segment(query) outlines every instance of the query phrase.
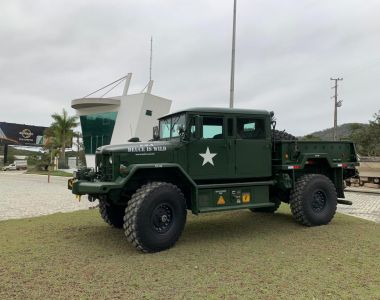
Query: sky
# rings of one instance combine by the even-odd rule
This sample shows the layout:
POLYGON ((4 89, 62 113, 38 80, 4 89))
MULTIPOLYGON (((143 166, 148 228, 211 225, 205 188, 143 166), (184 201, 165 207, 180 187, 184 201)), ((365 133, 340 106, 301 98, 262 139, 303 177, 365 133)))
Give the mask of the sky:
MULTIPOLYGON (((130 89, 130 93, 140 92, 149 80, 150 39, 153 35, 153 94, 173 100, 172 111, 197 106, 228 107, 229 101, 233 0, 191 0, 86 1, 78 0, 53 1, 41 0, 1 0, 0 8, 0 121, 46 126, 51 123, 51 114, 67 109, 71 115, 76 113, 70 106, 72 99, 80 98, 128 73, 133 73, 130 89)), ((274 110, 278 127, 298 136, 333 126, 333 93, 331 77, 342 77, 338 90, 343 105, 338 111, 338 124, 350 122, 368 122, 380 108, 379 94, 380 84, 380 1, 365 0, 328 1, 294 0, 237 0, 237 17, 235 88, 235 107, 242 108, 274 110)), ((120 85, 109 96, 121 95, 122 89, 120 85)))

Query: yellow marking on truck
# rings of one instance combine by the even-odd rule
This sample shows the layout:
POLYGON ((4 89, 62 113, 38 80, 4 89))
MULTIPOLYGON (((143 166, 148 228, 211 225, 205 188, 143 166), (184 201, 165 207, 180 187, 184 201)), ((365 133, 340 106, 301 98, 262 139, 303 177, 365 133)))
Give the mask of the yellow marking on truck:
POLYGON ((245 203, 249 203, 251 199, 250 197, 250 193, 243 193, 242 196, 242 202, 245 203))
POLYGON ((217 202, 217 205, 224 205, 225 203, 224 197, 222 196, 220 196, 217 202))

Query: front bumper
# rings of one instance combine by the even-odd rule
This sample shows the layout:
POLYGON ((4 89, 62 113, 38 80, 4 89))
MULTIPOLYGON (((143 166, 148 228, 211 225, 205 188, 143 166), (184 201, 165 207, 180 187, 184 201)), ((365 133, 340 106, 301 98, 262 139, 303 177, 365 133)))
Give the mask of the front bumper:
POLYGON ((106 194, 111 190, 120 188, 120 184, 115 182, 92 182, 84 180, 79 180, 74 178, 70 178, 68 181, 68 189, 72 191, 72 193, 76 195, 94 194, 106 194))

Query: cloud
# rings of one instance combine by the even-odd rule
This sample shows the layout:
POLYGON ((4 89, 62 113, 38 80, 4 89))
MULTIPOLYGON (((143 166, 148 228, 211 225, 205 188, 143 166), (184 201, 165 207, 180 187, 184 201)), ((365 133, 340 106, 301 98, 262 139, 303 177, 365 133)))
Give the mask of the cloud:
MULTIPOLYGON (((149 41, 152 34, 154 42, 153 78, 155 82, 153 93, 173 100, 173 110, 194 106, 227 106, 229 102, 229 89, 232 22, 232 1, 72 1, 13 1, 0 2, 0 104, 0 121, 49 125, 51 114, 70 107, 70 102, 132 71, 131 92, 138 92, 147 84, 149 73, 149 41)), ((235 97, 236 107, 242 107, 273 110, 276 114, 279 128, 285 128, 296 136, 332 126, 333 107, 330 77, 339 76, 344 78, 339 87, 339 94, 344 101, 338 116, 340 122, 366 122, 380 107, 377 99, 380 64, 380 40, 378 12, 380 8, 378 1, 280 1, 238 1, 235 97)), ((121 93, 122 86, 114 92, 121 93)))

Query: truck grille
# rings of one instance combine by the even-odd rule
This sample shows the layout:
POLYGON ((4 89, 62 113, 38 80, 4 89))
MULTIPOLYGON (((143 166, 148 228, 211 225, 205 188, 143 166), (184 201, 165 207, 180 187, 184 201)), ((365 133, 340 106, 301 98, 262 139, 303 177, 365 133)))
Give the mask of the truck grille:
POLYGON ((112 181, 113 179, 113 168, 109 161, 109 156, 107 155, 103 155, 97 159, 97 164, 99 176, 101 181, 112 181))

